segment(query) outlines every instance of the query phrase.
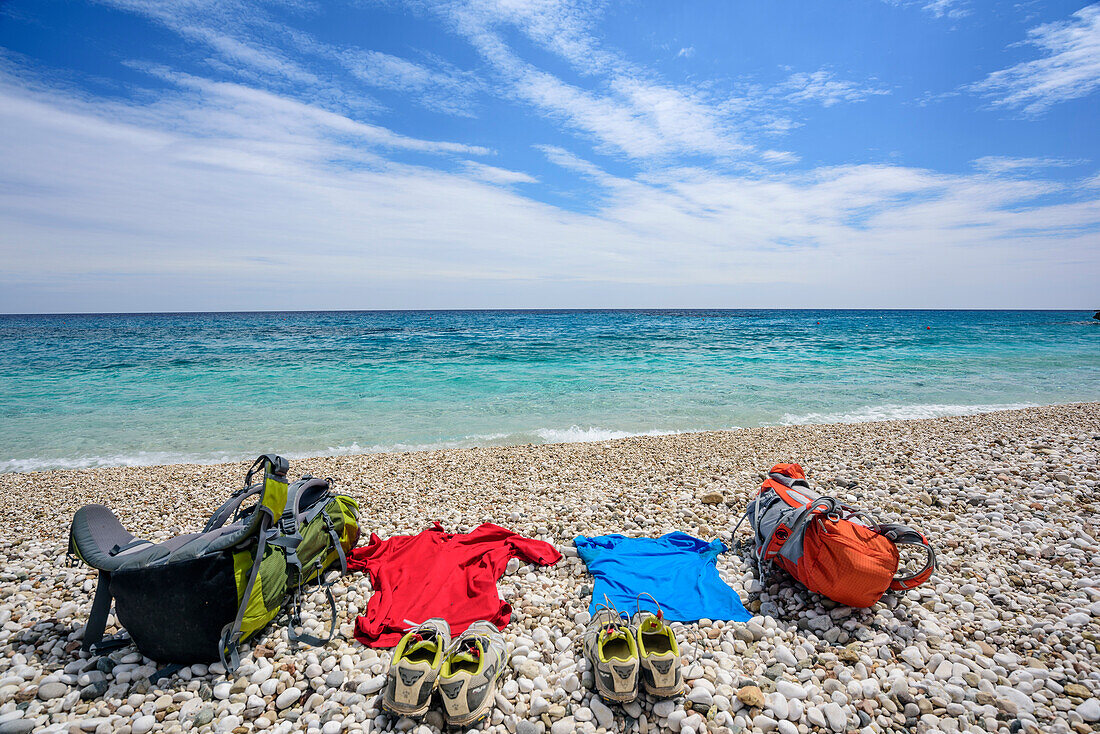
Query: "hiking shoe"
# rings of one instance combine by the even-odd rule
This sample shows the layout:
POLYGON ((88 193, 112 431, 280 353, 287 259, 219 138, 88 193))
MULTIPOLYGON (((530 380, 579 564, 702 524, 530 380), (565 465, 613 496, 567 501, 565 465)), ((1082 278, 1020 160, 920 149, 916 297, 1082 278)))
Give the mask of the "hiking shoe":
POLYGON ((673 630, 663 619, 663 613, 659 612, 639 611, 632 617, 631 626, 635 631, 640 662, 641 682, 647 693, 655 697, 666 698, 678 695, 683 688, 680 653, 677 641, 673 630))
POLYGON ((636 637, 628 621, 617 611, 605 608, 598 611, 586 628, 583 638, 583 652, 591 667, 597 694, 607 702, 626 703, 636 700, 639 683, 639 657, 636 637))
POLYGON ((447 723, 452 726, 470 727, 487 718, 494 703, 498 682, 503 670, 506 650, 504 638, 492 623, 485 621, 477 621, 456 638, 446 653, 439 674, 438 685, 447 723))
POLYGON ((445 653, 451 642, 449 624, 442 618, 432 618, 411 630, 402 637, 393 653, 382 700, 382 708, 392 714, 413 718, 423 716, 428 710, 445 653))

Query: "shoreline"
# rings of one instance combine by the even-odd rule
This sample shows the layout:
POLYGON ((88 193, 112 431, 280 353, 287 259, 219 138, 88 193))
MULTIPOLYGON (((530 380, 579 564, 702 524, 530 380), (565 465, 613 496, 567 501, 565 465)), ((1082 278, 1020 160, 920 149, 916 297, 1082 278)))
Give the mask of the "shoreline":
MULTIPOLYGON (((550 444, 328 457, 291 461, 290 476, 329 476, 360 503, 363 538, 420 532, 436 520, 455 533, 489 521, 556 544, 567 557, 553 568, 515 568, 501 579, 498 590, 516 611, 504 634, 512 646, 527 647, 527 659, 509 666, 502 681, 508 684, 486 729, 494 734, 561 731, 597 732, 588 687, 572 688, 592 584, 570 541, 577 535, 657 536, 675 530, 734 546, 730 532, 766 470, 779 461, 802 462, 815 489, 859 506, 881 522, 904 521, 929 536, 941 563, 929 583, 862 611, 839 607, 788 580, 756 581, 751 560, 734 550, 718 556, 718 571, 756 616, 750 625, 703 621, 681 639, 689 659, 690 699, 612 708, 617 732, 769 730, 784 720, 805 733, 840 729, 1059 732, 1089 731, 1100 713, 1100 403, 1079 403, 956 417, 844 424, 812 424, 626 438, 592 443, 550 444), (760 688, 767 700, 738 698, 746 687, 760 688)), ((224 678, 199 665, 147 692, 128 675, 104 678, 105 689, 85 695, 71 647, 88 615, 95 571, 65 565, 64 548, 71 516, 80 505, 100 501, 113 509, 127 528, 155 540, 194 530, 240 483, 246 463, 64 470, 0 475, 8 522, 1 533, 0 717, 32 721, 36 730, 66 731, 73 722, 98 719, 117 730, 142 717, 162 713, 152 730, 197 731, 204 720, 231 722, 243 730, 316 727, 338 720, 343 731, 390 731, 396 722, 380 718, 375 686, 388 666, 389 652, 366 649, 351 639, 351 623, 370 595, 369 578, 355 573, 336 582, 343 638, 320 650, 289 651, 284 627, 272 627, 255 640, 274 650, 282 688, 299 687, 302 703, 285 710, 249 686, 221 698, 210 694, 224 678), (345 676, 337 686, 303 674, 309 666, 336 663, 345 676), (63 695, 42 700, 34 692, 51 681, 63 695)), ((128 671, 152 667, 139 654, 128 671)), ((246 649, 244 671, 258 662, 246 649)), ((305 611, 328 615, 310 601, 305 611)), ((440 730, 430 721, 420 734, 440 730)))
MULTIPOLYGON (((635 439, 734 433, 759 430, 817 426, 838 426, 914 422, 998 414, 1041 408, 1056 408, 1091 405, 1100 405, 1100 400, 1039 405, 1022 404, 1009 407, 976 405, 970 406, 948 406, 930 405, 896 406, 900 410, 912 411, 953 407, 967 408, 964 412, 915 417, 877 417, 876 412, 891 406, 872 406, 842 413, 809 413, 800 417, 820 417, 829 418, 836 415, 849 416, 861 414, 872 416, 867 419, 807 421, 770 423, 756 426, 690 430, 669 430, 655 429, 635 433, 613 429, 571 427, 567 429, 537 429, 557 434, 600 432, 619 435, 588 439, 498 444, 490 443, 474 443, 470 445, 448 445, 460 442, 464 439, 444 440, 438 444, 416 445, 405 448, 383 447, 379 450, 354 450, 330 452, 291 452, 283 454, 293 462, 345 459, 369 456, 422 454, 479 449, 502 449, 579 444, 592 444, 635 439)), ((7 475, 37 475, 55 472, 77 472, 124 469, 151 469, 177 466, 200 467, 220 467, 237 466, 252 460, 247 458, 231 459, 218 457, 207 461, 172 461, 161 463, 125 463, 78 467, 65 467, 34 469, 23 471, 0 471, 0 477, 7 475)), ((8 463, 27 460, 10 459, 8 463)), ((353 441, 352 447, 361 448, 353 441)), ((57 461, 73 461, 65 458, 57 461)), ((403 446, 399 443, 391 446, 403 446)))

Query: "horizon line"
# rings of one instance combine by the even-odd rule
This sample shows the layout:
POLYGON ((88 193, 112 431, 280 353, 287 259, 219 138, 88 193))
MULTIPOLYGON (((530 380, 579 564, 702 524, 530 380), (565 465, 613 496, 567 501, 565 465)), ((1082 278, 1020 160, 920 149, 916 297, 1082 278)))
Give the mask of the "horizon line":
POLYGON ((959 307, 955 308, 935 307, 531 307, 486 307, 482 308, 373 308, 357 309, 217 310, 153 311, 86 311, 64 312, 12 312, 0 313, 0 317, 71 316, 160 316, 218 314, 222 315, 338 313, 542 313, 569 312, 573 313, 594 312, 700 312, 775 311, 837 312, 854 311, 931 312, 957 312, 961 311, 982 312, 1042 312, 1075 311, 1100 313, 1100 308, 1083 308, 1039 307, 1035 308, 1007 307, 959 307))

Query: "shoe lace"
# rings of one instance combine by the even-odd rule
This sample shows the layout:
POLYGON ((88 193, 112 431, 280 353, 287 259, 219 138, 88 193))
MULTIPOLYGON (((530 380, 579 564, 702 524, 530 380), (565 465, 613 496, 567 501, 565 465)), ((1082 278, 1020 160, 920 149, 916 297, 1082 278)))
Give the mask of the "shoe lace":
POLYGON ((639 614, 643 611, 641 605, 643 595, 644 596, 649 598, 657 608, 655 615, 659 621, 664 621, 663 611, 659 602, 653 595, 648 592, 640 592, 636 598, 636 614, 639 614))
POLYGON ((436 638, 438 635, 436 630, 428 625, 427 621, 418 624, 406 619, 402 620, 410 626, 405 627, 403 631, 407 634, 412 633, 413 639, 417 642, 421 642, 427 639, 436 638))
POLYGON ((629 618, 627 614, 618 610, 605 593, 603 602, 598 605, 593 619, 608 632, 612 632, 621 627, 629 626, 629 618))
POLYGON ((482 651, 481 647, 475 644, 478 639, 486 637, 477 631, 468 628, 454 638, 451 643, 445 651, 444 657, 449 657, 462 650, 464 643, 467 647, 467 651, 473 654, 475 658, 480 658, 482 651))
POLYGON ((696 626, 689 626, 679 622, 671 622, 665 621, 663 611, 659 602, 651 593, 643 592, 636 596, 636 615, 646 610, 641 609, 642 596, 648 597, 657 608, 654 616, 665 626, 671 630, 674 638, 678 640, 687 637, 691 638, 691 665, 695 665, 698 661, 701 647, 709 647, 709 640, 696 626))

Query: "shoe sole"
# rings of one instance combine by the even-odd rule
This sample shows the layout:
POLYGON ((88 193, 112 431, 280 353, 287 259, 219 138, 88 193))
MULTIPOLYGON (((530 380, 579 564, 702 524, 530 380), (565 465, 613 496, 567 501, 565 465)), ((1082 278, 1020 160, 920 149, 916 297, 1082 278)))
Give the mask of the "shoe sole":
POLYGON ((609 694, 601 692, 596 693, 600 699, 608 703, 623 704, 633 702, 637 700, 637 694, 609 694))
POLYGON ((396 705, 383 701, 381 708, 388 713, 397 716, 401 716, 416 719, 424 717, 430 708, 431 704, 430 697, 428 703, 421 707, 416 709, 411 709, 405 710, 396 705))
POLYGON ((446 725, 453 727, 472 727, 488 719, 493 706, 495 703, 495 697, 499 689, 499 675, 494 681, 483 702, 478 708, 466 716, 453 718, 445 712, 447 707, 443 706, 446 725))
POLYGON ((681 694, 685 688, 681 684, 680 686, 673 688, 662 689, 645 686, 645 692, 649 695, 659 698, 672 698, 681 694))
POLYGON ((620 704, 633 702, 638 698, 638 689, 631 692, 618 693, 606 691, 597 686, 596 693, 601 699, 609 703, 615 703, 620 704))

